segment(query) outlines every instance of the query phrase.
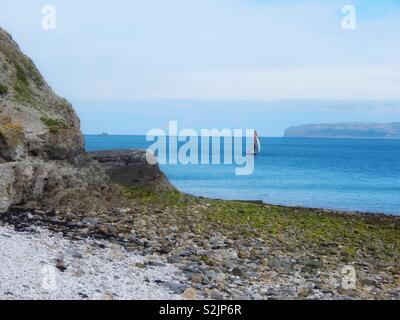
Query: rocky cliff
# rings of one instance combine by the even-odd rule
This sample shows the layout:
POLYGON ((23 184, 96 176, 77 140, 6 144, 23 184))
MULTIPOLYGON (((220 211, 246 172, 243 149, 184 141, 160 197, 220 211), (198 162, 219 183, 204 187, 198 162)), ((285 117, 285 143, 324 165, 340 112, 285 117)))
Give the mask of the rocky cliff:
POLYGON ((9 34, 0 28, 0 124, 1 128, 0 135, 0 157, 7 161, 20 160, 30 156, 61 160, 75 156, 83 152, 84 148, 83 139, 79 129, 80 123, 70 104, 64 99, 57 96, 45 81, 30 59, 22 53, 9 34))
POLYGON ((54 209, 69 210, 103 210, 111 206, 119 204, 122 200, 117 189, 111 184, 109 179, 99 165, 84 153, 84 143, 80 128, 80 122, 69 102, 54 93, 30 59, 22 53, 17 44, 7 32, 0 28, 0 212, 4 212, 11 206, 44 207, 54 209))
POLYGON ((337 124, 314 124, 304 125, 288 128, 285 132, 284 137, 296 137, 319 138, 400 138, 400 123, 339 123, 337 124))

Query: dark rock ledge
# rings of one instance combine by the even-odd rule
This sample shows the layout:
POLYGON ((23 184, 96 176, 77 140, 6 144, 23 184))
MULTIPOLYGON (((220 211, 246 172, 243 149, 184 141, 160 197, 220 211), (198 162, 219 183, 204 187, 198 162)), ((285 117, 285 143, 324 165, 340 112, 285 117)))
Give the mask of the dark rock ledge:
POLYGON ((146 159, 146 150, 134 149, 129 150, 117 150, 99 151, 88 153, 93 160, 96 160, 105 171, 113 183, 129 188, 149 188, 155 191, 163 192, 176 190, 175 188, 168 180, 164 174, 160 169, 158 164, 150 164, 146 159))

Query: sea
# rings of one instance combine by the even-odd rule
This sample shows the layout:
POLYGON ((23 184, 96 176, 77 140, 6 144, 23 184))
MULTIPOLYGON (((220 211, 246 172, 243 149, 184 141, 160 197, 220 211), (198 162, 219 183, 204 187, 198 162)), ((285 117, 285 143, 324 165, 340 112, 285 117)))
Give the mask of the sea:
MULTIPOLYGON (((160 166, 171 182, 181 191, 189 194, 219 199, 256 200, 271 204, 352 211, 400 215, 400 140, 368 139, 328 139, 298 138, 260 138, 262 150, 255 158, 253 174, 246 176, 235 176, 236 164, 195 165, 165 164, 160 166)), ((146 136, 87 135, 85 137, 87 151, 117 149, 148 148, 153 142, 146 142, 146 136)))

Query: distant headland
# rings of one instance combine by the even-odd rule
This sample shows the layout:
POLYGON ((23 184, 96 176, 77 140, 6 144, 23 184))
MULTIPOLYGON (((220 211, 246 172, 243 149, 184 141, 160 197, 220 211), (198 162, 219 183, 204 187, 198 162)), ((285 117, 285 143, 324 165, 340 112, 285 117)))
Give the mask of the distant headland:
POLYGON ((325 124, 310 124, 291 127, 286 130, 284 134, 285 137, 314 138, 370 138, 393 139, 400 139, 400 122, 396 123, 359 123, 347 123, 325 124))

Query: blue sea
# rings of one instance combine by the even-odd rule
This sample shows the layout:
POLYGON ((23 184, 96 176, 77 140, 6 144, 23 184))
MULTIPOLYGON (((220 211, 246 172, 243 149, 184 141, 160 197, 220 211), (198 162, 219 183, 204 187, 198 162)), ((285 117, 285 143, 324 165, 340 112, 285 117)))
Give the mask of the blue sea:
MULTIPOLYGON (((272 204, 368 212, 400 215, 400 140, 350 139, 312 139, 290 138, 261 138, 262 152, 256 156, 254 174, 247 176, 235 176, 236 165, 162 165, 161 168, 173 184, 181 191, 198 196, 225 199, 260 200, 272 204)), ((117 136, 85 135, 87 151, 112 149, 147 148, 152 142, 146 142, 145 136, 117 136)))

